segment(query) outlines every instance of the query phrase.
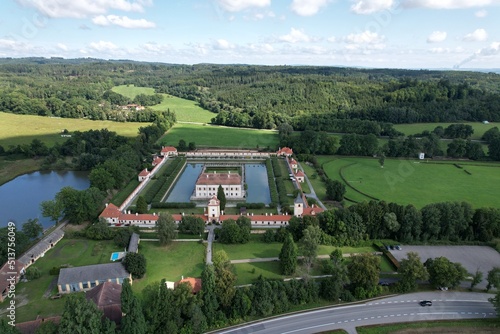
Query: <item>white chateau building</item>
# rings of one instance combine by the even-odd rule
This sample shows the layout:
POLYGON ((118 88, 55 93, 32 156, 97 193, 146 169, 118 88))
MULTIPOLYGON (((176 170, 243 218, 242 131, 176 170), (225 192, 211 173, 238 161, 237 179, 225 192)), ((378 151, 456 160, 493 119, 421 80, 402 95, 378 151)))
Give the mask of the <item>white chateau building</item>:
POLYGON ((217 173, 201 173, 196 182, 194 193, 192 197, 193 200, 202 199, 207 199, 217 195, 219 184, 223 189, 227 199, 241 199, 244 197, 244 193, 242 177, 236 173, 217 173))

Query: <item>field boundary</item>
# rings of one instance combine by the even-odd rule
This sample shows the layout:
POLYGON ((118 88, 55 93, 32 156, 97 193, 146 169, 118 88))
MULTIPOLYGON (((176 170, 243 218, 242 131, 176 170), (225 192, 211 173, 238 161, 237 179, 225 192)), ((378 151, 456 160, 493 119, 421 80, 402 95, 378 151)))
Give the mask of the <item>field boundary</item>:
POLYGON ((339 171, 339 175, 346 185, 355 191, 371 199, 378 201, 380 201, 381 200, 377 198, 363 192, 357 189, 348 182, 343 175, 342 172, 344 169, 353 165, 358 164, 356 163, 351 163, 340 168, 339 171))

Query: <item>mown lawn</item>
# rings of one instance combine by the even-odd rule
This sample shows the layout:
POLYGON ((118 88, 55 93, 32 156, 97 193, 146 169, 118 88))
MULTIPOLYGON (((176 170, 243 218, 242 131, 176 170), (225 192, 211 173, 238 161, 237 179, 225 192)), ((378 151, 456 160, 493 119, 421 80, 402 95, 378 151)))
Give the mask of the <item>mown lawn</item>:
MULTIPOLYGON (((16 285, 16 294, 18 298, 18 305, 21 300, 29 302, 25 305, 18 307, 16 317, 17 322, 33 320, 39 315, 43 317, 62 314, 64 303, 64 298, 53 300, 43 297, 53 280, 57 281, 57 276, 53 276, 49 274, 50 269, 61 265, 80 266, 104 263, 110 263, 110 257, 112 252, 117 251, 122 251, 111 241, 98 241, 82 239, 69 239, 63 238, 53 249, 48 251, 43 258, 40 258, 33 266, 39 268, 42 273, 41 277, 32 281, 16 285)), ((57 286, 51 290, 52 294, 56 293, 57 286)), ((1 309, 7 305, 5 303, 0 305, 1 309)))
MULTIPOLYGON (((454 165, 455 162, 438 163, 414 160, 386 159, 384 168, 380 167, 377 159, 369 158, 348 158, 330 157, 329 161, 324 158, 323 168, 330 178, 340 180, 340 168, 344 167, 342 171, 344 177, 351 186, 366 194, 385 201, 403 204, 412 204, 419 208, 431 203, 450 201, 467 201, 475 207, 500 207, 500 203, 496 199, 500 182, 500 164, 475 162, 456 162, 462 169, 454 165)), ((360 199, 366 196, 349 189, 346 196, 356 196, 355 199, 360 199)))
POLYGON ((170 281, 176 281, 180 280, 182 276, 187 277, 200 277, 204 267, 205 255, 205 246, 197 242, 173 242, 169 245, 165 246, 160 246, 158 242, 150 241, 142 241, 139 246, 139 252, 145 256, 147 263, 146 275, 142 279, 134 280, 132 288, 136 293, 140 293, 145 286, 154 282, 159 282, 163 279, 170 281))
MULTIPOLYGON (((216 116, 216 114, 202 108, 194 101, 180 98, 167 94, 161 94, 163 97, 163 101, 159 104, 151 107, 152 109, 161 111, 168 110, 175 112, 178 122, 185 122, 210 123, 211 119, 216 116)), ((123 85, 119 86, 115 86, 112 90, 125 96, 131 99, 135 98, 136 95, 141 94, 151 95, 154 94, 154 89, 146 87, 136 87, 132 85, 123 85)))
POLYGON ((187 142, 194 142, 198 148, 209 147, 220 147, 244 149, 249 149, 264 148, 269 147, 274 150, 278 144, 278 134, 276 131, 266 130, 248 129, 206 125, 194 124, 176 124, 160 139, 161 145, 170 145, 177 146, 181 138, 187 142))
POLYGON ((355 328, 359 334, 376 334, 399 333, 465 333, 470 334, 497 333, 500 329, 500 323, 498 319, 467 319, 463 320, 457 319, 452 320, 423 321, 415 322, 410 322, 380 325, 375 325, 355 328))
MULTIPOLYGON (((432 131, 438 126, 442 126, 444 128, 448 127, 451 124, 457 124, 455 123, 417 123, 413 124, 398 124, 394 125, 394 128, 399 131, 404 133, 406 135, 411 135, 421 133, 425 130, 432 131)), ((460 122, 463 124, 471 125, 475 133, 471 137, 471 139, 480 139, 486 131, 496 126, 500 128, 500 123, 494 123, 484 124, 481 122, 460 122)))
POLYGON ((57 143, 62 143, 67 139, 61 136, 61 131, 67 129, 70 133, 76 131, 98 130, 105 128, 118 134, 127 137, 137 137, 139 128, 149 125, 149 123, 126 122, 96 121, 85 119, 58 118, 28 115, 20 115, 0 112, 0 145, 7 149, 11 145, 29 144, 35 138, 40 140, 50 147, 57 143))

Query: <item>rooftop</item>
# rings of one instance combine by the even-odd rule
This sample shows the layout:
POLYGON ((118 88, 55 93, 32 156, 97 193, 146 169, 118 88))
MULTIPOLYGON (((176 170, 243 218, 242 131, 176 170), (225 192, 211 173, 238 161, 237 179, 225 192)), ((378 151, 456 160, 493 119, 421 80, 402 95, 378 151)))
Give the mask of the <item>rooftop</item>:
POLYGON ((201 173, 195 185, 241 185, 241 175, 234 173, 201 173))
POLYGON ((139 235, 136 233, 132 233, 132 235, 131 235, 128 247, 128 252, 134 252, 134 253, 138 251, 139 239, 140 241, 139 235))
POLYGON ((60 270, 58 281, 58 285, 75 283, 89 281, 101 280, 107 281, 108 279, 123 278, 129 277, 130 275, 125 269, 121 262, 111 263, 84 266, 69 268, 64 268, 60 270))

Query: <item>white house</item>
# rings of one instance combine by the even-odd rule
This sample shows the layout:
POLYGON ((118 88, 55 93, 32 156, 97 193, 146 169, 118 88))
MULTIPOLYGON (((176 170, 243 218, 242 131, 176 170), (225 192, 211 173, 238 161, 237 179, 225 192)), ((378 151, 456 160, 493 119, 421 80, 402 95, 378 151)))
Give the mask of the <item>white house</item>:
POLYGON ((236 173, 203 173, 197 178, 193 199, 203 199, 210 198, 217 195, 219 184, 223 189, 227 199, 234 199, 243 198, 244 194, 242 183, 242 179, 240 175, 236 173))

